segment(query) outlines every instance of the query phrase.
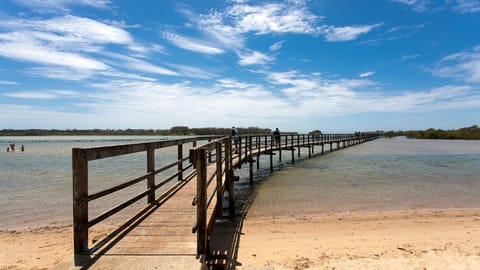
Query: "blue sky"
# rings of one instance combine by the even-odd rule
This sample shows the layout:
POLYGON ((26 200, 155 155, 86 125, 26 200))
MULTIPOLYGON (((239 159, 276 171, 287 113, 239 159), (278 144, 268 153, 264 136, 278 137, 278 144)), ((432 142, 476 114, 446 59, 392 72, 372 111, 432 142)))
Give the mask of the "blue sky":
POLYGON ((254 126, 304 132, 317 129, 327 132, 347 132, 359 130, 421 129, 432 128, 450 129, 478 124, 480 115, 480 0, 343 0, 231 1, 85 0, 0 0, 0 129, 53 128, 115 128, 165 129, 174 126, 205 127, 254 126))

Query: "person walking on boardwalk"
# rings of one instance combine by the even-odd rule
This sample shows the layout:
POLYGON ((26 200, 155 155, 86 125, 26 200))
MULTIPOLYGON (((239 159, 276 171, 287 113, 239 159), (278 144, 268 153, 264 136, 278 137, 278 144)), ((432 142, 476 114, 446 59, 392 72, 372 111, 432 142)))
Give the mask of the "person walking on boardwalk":
POLYGON ((238 144, 239 138, 239 133, 237 129, 236 130, 235 126, 232 126, 231 135, 232 135, 235 147, 236 149, 238 144))
POLYGON ((281 138, 279 129, 277 127, 273 133, 273 136, 275 141, 275 145, 280 145, 281 138))

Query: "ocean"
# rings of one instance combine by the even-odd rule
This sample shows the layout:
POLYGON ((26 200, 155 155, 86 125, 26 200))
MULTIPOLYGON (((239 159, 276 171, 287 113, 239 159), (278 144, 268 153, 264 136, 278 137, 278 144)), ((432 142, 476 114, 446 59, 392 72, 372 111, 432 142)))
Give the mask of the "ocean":
MULTIPOLYGON (((278 163, 278 155, 274 157, 274 174, 269 173, 268 156, 260 158, 260 170, 254 172, 254 188, 248 186, 248 165, 236 172, 242 179, 236 185, 238 199, 253 202, 248 215, 263 216, 282 216, 363 211, 378 211, 449 208, 480 208, 480 141, 412 140, 402 138, 380 139, 319 156, 320 146, 315 147, 315 157, 308 159, 306 149, 302 149, 302 156, 299 160, 295 152, 296 163, 291 165, 291 152, 283 151, 283 163, 278 163)), ((72 221, 72 169, 71 148, 76 147, 89 147, 142 142, 168 139, 167 137, 127 136, 47 136, 43 137, 0 137, 0 185, 0 230, 70 225, 72 221), (16 142, 17 153, 7 153, 6 149, 10 142, 16 142), (19 152, 21 144, 25 145, 25 152, 19 152)), ((94 192, 142 175, 146 172, 146 153, 141 153, 91 162, 89 168, 89 193, 94 192)), ((122 201, 126 197, 138 194, 145 187, 139 186, 92 205, 91 217, 122 201)), ((156 167, 172 162, 176 155, 177 147, 156 151, 156 167)), ((130 214, 133 210, 117 217, 120 221, 130 214)), ((140 201, 138 205, 145 205, 146 199, 140 201)))

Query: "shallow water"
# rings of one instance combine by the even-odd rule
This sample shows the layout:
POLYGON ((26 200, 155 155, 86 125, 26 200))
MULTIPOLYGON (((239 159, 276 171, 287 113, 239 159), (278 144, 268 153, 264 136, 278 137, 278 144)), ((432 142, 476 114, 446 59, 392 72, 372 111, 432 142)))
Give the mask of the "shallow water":
MULTIPOLYGON (((72 216, 72 147, 90 147, 164 140, 166 137, 152 136, 39 136, 37 137, 0 137, 0 145, 4 149, 0 153, 0 217, 0 229, 12 229, 22 227, 32 227, 71 224, 72 216), (16 153, 7 153, 6 149, 10 142, 16 142, 16 153), (26 152, 20 152, 20 147, 23 143, 26 152)), ((108 159, 89 162, 89 194, 145 174, 146 170, 146 153, 140 153, 108 159)), ((131 188, 114 196, 92 202, 92 209, 98 209, 89 213, 91 217, 113 206, 127 196, 131 197, 146 189, 142 186, 136 185, 131 188)), ((177 147, 157 150, 156 167, 172 162, 172 158, 177 156, 177 147)), ((140 200, 144 204, 145 200, 140 200)))
POLYGON ((377 211, 444 208, 480 208, 480 141, 409 140, 400 138, 397 139, 381 139, 359 145, 326 155, 299 162, 294 166, 287 166, 263 180, 255 190, 254 202, 248 213, 252 216, 285 216, 317 213, 321 214, 360 211, 377 211))
MULTIPOLYGON (((243 202, 255 199, 248 215, 267 216, 378 210, 443 208, 480 208, 480 141, 441 141, 394 139, 381 139, 310 159, 306 158, 307 150, 302 148, 302 161, 295 152, 296 163, 291 165, 291 152, 283 151, 283 163, 278 163, 278 155, 274 156, 275 174, 269 174, 269 157, 263 155, 260 161, 260 170, 254 172, 255 184, 252 188, 248 183, 248 164, 235 173, 241 177, 241 181, 236 183, 237 204, 241 207, 243 202)), ((72 224, 72 188, 71 147, 89 147, 167 139, 163 137, 119 136, 49 136, 44 137, 0 137, 0 145, 4 147, 0 154, 0 229, 15 229, 21 227, 33 227, 72 224), (26 152, 6 153, 6 147, 11 140, 19 146, 24 143, 26 152)), ((144 174, 146 170, 146 153, 141 153, 115 158, 89 162, 89 194, 144 174)), ((91 204, 90 218, 145 189, 141 184, 132 188, 91 204)), ((156 150, 156 168, 174 161, 177 154, 177 147, 156 150)), ((122 222, 134 210, 123 212, 115 218, 122 222)), ((145 205, 146 198, 132 208, 145 205)), ((315 151, 319 154, 320 148, 316 146, 315 151)), ((188 149, 184 146, 185 156, 188 149)), ((164 174, 171 175, 172 171, 164 174)))

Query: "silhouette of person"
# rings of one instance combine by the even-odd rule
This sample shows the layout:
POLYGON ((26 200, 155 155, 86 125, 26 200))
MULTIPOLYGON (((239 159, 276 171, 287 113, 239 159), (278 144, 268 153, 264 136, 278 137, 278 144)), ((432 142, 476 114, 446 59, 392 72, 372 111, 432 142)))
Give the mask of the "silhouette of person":
POLYGON ((273 133, 273 135, 275 142, 276 145, 280 145, 280 143, 281 137, 280 132, 278 128, 277 127, 273 133))
POLYGON ((231 135, 232 135, 235 147, 236 149, 239 141, 239 133, 237 129, 236 130, 235 126, 232 126, 231 135))

